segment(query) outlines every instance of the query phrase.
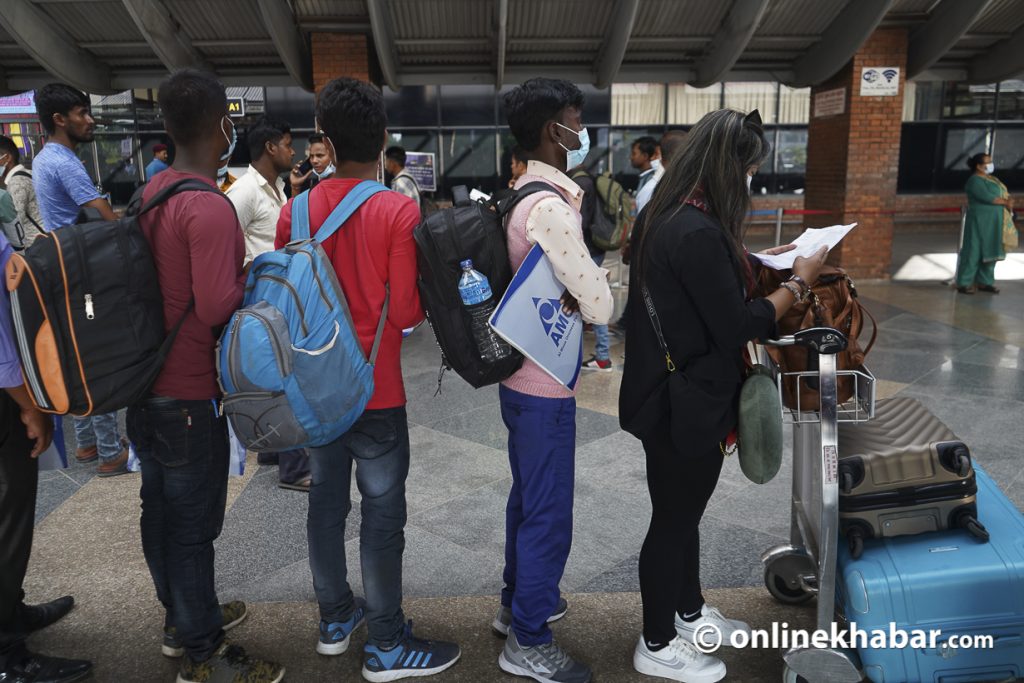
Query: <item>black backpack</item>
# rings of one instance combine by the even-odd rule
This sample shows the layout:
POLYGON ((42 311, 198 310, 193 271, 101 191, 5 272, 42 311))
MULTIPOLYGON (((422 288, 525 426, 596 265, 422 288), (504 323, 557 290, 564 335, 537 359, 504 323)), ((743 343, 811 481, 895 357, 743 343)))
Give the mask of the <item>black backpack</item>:
POLYGON ((193 179, 184 179, 165 188, 141 206, 142 187, 136 192, 124 217, 111 221, 101 219, 94 210, 83 210, 74 224, 41 235, 27 249, 11 256, 6 269, 6 282, 10 295, 14 330, 26 380, 34 403, 45 412, 82 416, 114 412, 143 398, 160 372, 175 337, 190 309, 191 304, 170 334, 165 334, 162 296, 150 247, 139 225, 139 217, 174 194, 185 191, 209 191, 223 196, 215 187, 193 179))
POLYGON ((532 182, 498 202, 482 202, 470 201, 464 189, 456 194, 456 206, 437 211, 425 217, 414 231, 419 267, 419 289, 421 301, 441 352, 443 368, 454 370, 475 389, 502 381, 518 370, 523 362, 523 356, 513 349, 512 355, 496 363, 482 360, 473 339, 470 318, 459 295, 458 284, 462 271, 460 261, 472 258, 474 269, 488 277, 495 305, 501 300, 513 276, 507 249, 505 223, 508 216, 517 203, 528 195, 538 192, 550 192, 560 197, 554 187, 542 182, 532 182))

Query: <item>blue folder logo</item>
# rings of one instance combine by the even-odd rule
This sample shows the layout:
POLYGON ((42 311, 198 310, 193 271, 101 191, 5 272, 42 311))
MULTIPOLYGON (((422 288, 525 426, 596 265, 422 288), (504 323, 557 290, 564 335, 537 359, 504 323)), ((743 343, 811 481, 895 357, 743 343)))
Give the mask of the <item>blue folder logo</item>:
POLYGON ((560 301, 556 299, 533 297, 532 299, 547 338, 551 339, 556 348, 561 349, 563 339, 572 322, 570 318, 562 313, 560 301))

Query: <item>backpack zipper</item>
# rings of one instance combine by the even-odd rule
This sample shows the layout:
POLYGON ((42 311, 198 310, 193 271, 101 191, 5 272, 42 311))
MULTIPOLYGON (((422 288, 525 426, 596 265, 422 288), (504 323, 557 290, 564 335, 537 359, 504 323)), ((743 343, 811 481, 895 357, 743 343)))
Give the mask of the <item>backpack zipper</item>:
POLYGON ((84 297, 84 306, 86 317, 89 321, 95 319, 95 313, 92 292, 92 286, 90 274, 86 259, 86 255, 84 247, 82 243, 84 239, 83 231, 81 226, 75 225, 75 231, 72 236, 81 263, 82 273, 82 278, 85 290, 84 297))
MULTIPOLYGON (((280 375, 284 377, 291 373, 286 358, 273 332, 273 327, 266 317, 250 309, 241 311, 236 317, 231 329, 232 339, 230 357, 237 357, 240 340, 239 330, 243 316, 250 316, 258 320, 267 331, 280 375)), ((228 363, 228 374, 236 389, 241 385, 238 378, 234 364, 228 363)))
POLYGON ((305 320, 305 314, 301 299, 297 291, 293 285, 284 278, 279 276, 267 274, 256 276, 257 281, 266 279, 280 284, 286 288, 291 295, 300 314, 300 322, 302 330, 304 336, 309 333, 305 320))
POLYGON ((311 271, 318 288, 318 290, 323 301, 326 306, 333 309, 333 307, 327 295, 326 291, 315 267, 315 262, 312 253, 302 250, 300 250, 294 253, 306 256, 310 261, 311 271))

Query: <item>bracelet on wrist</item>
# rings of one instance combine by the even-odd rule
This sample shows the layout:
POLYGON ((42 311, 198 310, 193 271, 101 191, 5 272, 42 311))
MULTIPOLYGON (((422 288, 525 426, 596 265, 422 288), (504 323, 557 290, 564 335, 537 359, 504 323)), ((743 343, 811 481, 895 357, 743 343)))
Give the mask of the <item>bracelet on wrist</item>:
POLYGON ((804 298, 802 293, 798 286, 793 283, 786 281, 781 284, 781 287, 789 291, 793 296, 796 302, 798 303, 802 302, 804 298))
POLYGON ((796 283, 802 292, 806 292, 810 290, 810 288, 806 281, 798 275, 794 274, 786 281, 796 283))

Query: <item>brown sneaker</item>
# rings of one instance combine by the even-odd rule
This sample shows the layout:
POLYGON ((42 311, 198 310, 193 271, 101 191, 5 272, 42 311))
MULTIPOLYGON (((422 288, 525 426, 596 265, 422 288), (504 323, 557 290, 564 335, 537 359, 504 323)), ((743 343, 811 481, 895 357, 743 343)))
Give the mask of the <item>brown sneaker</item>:
POLYGON ((98 460, 98 450, 97 445, 85 448, 76 448, 75 458, 78 463, 85 464, 98 460))
POLYGON ((129 473, 127 465, 129 455, 127 450, 123 450, 118 456, 112 459, 100 462, 97 468, 97 476, 102 477, 111 477, 129 473))
POLYGON ((214 681, 222 681, 234 683, 278 683, 284 678, 285 668, 278 663, 265 661, 247 655, 242 647, 228 644, 226 640, 208 660, 196 663, 186 656, 183 660, 176 683, 210 683, 214 681))

